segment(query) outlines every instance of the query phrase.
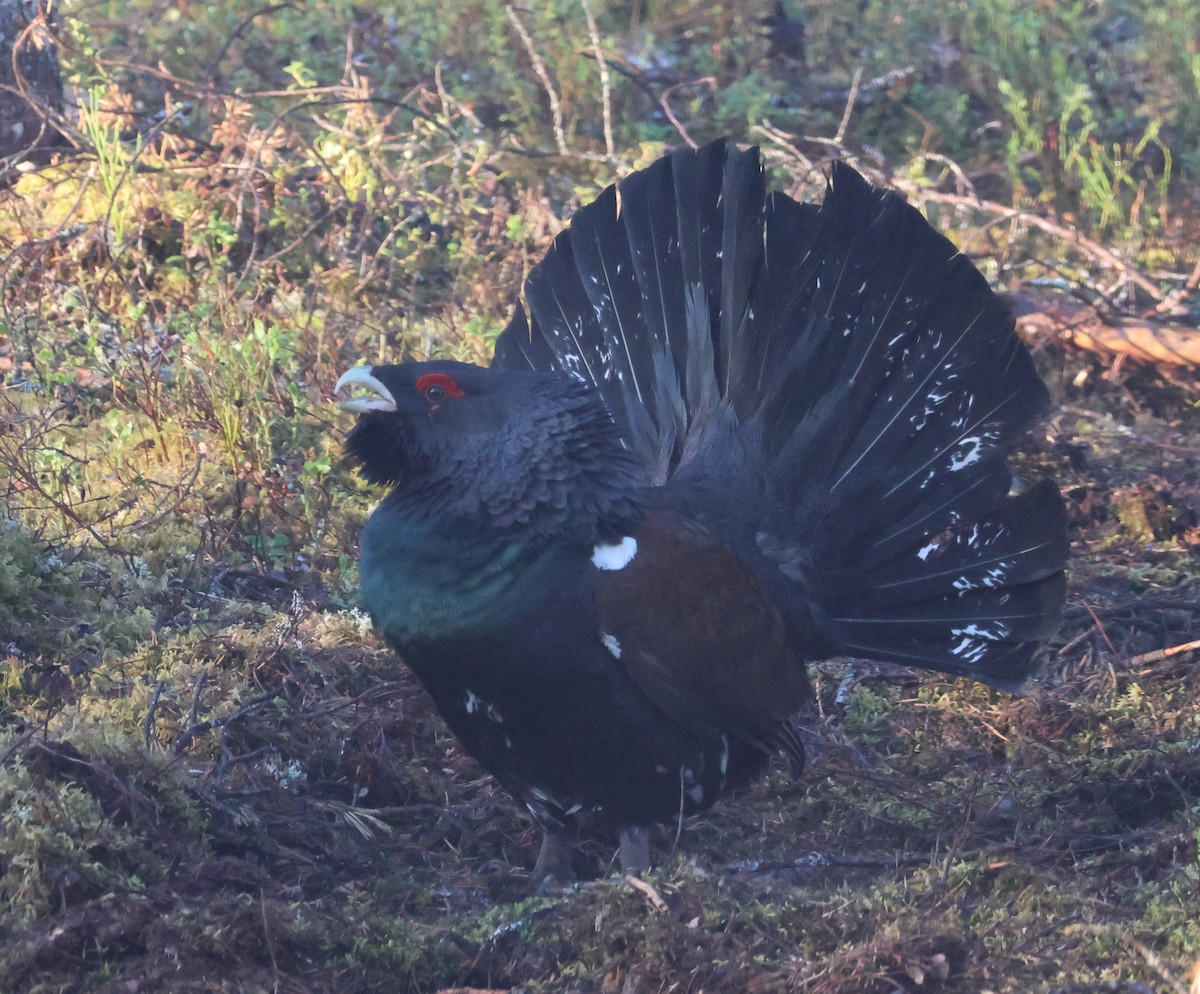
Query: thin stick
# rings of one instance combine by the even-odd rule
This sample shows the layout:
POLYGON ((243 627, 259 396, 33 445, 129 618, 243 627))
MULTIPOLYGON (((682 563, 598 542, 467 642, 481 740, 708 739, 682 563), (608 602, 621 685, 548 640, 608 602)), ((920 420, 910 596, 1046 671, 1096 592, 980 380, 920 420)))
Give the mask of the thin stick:
MULTIPOLYGON (((1155 307, 1151 313, 1164 314, 1172 311, 1179 305, 1189 292, 1200 287, 1200 261, 1198 261, 1192 272, 1182 285, 1171 292, 1160 304, 1155 307)), ((1196 993, 1200 994, 1200 990, 1196 993)))
POLYGON ((165 682, 161 680, 157 683, 147 710, 147 714, 143 724, 143 734, 144 744, 147 749, 151 746, 151 738, 155 723, 157 706, 165 687, 165 682))
POLYGON ((682 123, 671 109, 668 98, 675 90, 702 84, 706 84, 716 89, 716 81, 714 77, 703 77, 695 80, 675 84, 664 90, 659 99, 659 103, 669 120, 690 148, 698 149, 699 145, 693 140, 682 123))
POLYGON ((535 72, 541 81, 550 103, 557 150, 560 154, 565 156, 569 154, 566 141, 560 100, 543 60, 535 48, 531 37, 518 17, 515 10, 510 4, 505 9, 508 17, 521 40, 531 60, 535 72))
POLYGON ((1118 656, 1119 654, 1109 637, 1097 614, 1088 602, 1084 601, 1083 605, 1092 619, 1096 627, 1099 631, 1104 641, 1114 656, 1118 656))
POLYGON ((1150 279, 1133 269, 1119 256, 1099 243, 1084 237, 1077 231, 1055 223, 1032 212, 1008 207, 995 202, 925 189, 915 190, 908 184, 896 181, 894 185, 903 188, 924 200, 948 204, 953 206, 974 208, 997 215, 992 223, 1007 220, 1020 220, 1040 229, 1058 239, 1072 244, 1082 252, 1114 268, 1157 301, 1162 301, 1165 295, 1150 279))
POLYGON ((602 50, 598 28, 588 0, 580 0, 587 22, 592 45, 592 50, 598 64, 602 93, 602 113, 606 155, 611 159, 615 159, 615 146, 612 129, 611 98, 611 87, 607 61, 602 50))
POLYGON ((1058 657, 1062 657, 1075 648, 1081 643, 1091 637, 1092 633, 1092 629, 1084 629, 1061 647, 1056 654, 1058 657))
POLYGON ((860 65, 855 71, 845 106, 843 115, 834 139, 838 145, 842 144, 855 104, 863 71, 860 65))
POLYGON ((1193 641, 1179 644, 1169 647, 1136 655, 1129 660, 1129 666, 1139 666, 1151 663, 1159 662, 1177 655, 1200 650, 1200 640, 1193 641))
POLYGON ((649 883, 630 874, 625 874, 624 881, 642 893, 654 910, 661 913, 666 911, 670 908, 655 888, 649 883))
MULTIPOLYGON (((1159 956, 1145 944, 1130 936, 1126 936, 1126 941, 1142 956, 1145 961, 1176 994, 1189 994, 1183 983, 1178 980, 1159 956)), ((1194 983, 1191 990, 1195 990, 1194 983)))
MULTIPOLYGON (((1034 213, 972 196, 944 193, 926 188, 920 188, 893 176, 890 184, 910 195, 925 201, 980 210, 995 216, 984 227, 1004 221, 1024 221, 1057 239, 1072 244, 1078 250, 1114 269, 1161 304, 1166 298, 1164 292, 1150 279, 1134 269, 1122 258, 1104 246, 1083 236, 1077 231, 1044 218, 1034 213)), ((844 146, 841 141, 805 135, 804 140, 837 148, 844 158, 851 161, 855 158, 844 146)), ((799 152, 778 129, 760 127, 759 130, 797 156, 799 152)), ((1200 282, 1200 263, 1191 277, 1200 282)), ((812 168, 805 157, 799 156, 808 168, 812 168)))

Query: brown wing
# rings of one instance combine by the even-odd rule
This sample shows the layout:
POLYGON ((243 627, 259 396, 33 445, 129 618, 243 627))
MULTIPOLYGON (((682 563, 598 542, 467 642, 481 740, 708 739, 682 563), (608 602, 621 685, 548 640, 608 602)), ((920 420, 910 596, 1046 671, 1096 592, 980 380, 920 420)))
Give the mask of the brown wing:
POLYGON ((803 753, 790 720, 811 693, 803 661, 788 643, 788 631, 779 613, 766 598, 748 566, 730 550, 695 528, 664 527, 661 520, 636 532, 637 552, 623 567, 609 573, 597 599, 604 643, 650 699, 684 726, 727 732, 766 752, 784 749, 802 763, 803 753))

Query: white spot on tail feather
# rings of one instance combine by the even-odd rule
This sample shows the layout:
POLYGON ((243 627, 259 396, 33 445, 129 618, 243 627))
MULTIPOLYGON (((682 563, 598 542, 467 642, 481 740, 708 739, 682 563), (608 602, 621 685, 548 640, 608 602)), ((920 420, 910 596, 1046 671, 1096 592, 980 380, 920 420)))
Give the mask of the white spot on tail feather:
POLYGON ((488 719, 497 724, 502 724, 504 720, 503 716, 493 704, 482 699, 468 687, 465 691, 464 709, 469 716, 478 713, 484 713, 488 719))
POLYGON ((945 536, 943 534, 936 536, 927 544, 920 549, 917 554, 919 559, 924 561, 933 553, 941 549, 945 536))
POLYGON ((985 445, 985 440, 977 436, 960 439, 958 445, 960 450, 952 455, 949 467, 950 472, 958 471, 980 460, 984 453, 985 445))
POLYGON ((991 627, 974 623, 969 624, 960 628, 951 628, 951 634, 955 637, 964 637, 979 638, 994 641, 1005 640, 1011 633, 1010 628, 999 620, 994 620, 991 627))
POLYGON ((616 545, 596 544, 591 561, 595 567, 602 570, 621 570, 635 558, 637 551, 637 541, 631 536, 625 536, 616 545))
POLYGON ((620 659, 622 650, 619 640, 614 636, 610 634, 601 632, 601 641, 604 646, 615 659, 620 659))
POLYGON ((971 664, 978 664, 986 654, 988 650, 989 643, 981 640, 961 635, 959 643, 950 649, 952 654, 971 664))

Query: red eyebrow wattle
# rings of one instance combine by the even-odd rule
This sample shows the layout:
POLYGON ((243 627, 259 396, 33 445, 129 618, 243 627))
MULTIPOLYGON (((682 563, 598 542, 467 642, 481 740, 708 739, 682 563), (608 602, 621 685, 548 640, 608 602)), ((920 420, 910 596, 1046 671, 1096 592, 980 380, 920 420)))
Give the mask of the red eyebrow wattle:
POLYGON ((418 378, 415 384, 416 390, 422 394, 432 386, 440 386, 444 389, 446 396, 455 398, 464 396, 464 392, 451 376, 443 373, 427 373, 418 378))

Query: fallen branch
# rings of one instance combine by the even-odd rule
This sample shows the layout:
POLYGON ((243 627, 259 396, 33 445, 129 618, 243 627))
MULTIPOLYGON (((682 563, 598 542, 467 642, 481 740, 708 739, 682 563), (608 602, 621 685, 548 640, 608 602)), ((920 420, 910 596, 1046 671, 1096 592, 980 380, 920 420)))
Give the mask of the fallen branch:
POLYGON ((1103 318, 1093 307, 1059 300, 1043 300, 1024 294, 1017 294, 1014 301, 1018 330, 1024 335, 1035 338, 1054 336, 1070 342, 1074 346, 1090 351, 1129 356, 1143 361, 1168 365, 1200 367, 1200 329, 1167 325, 1154 320, 1119 317, 1103 318))
POLYGON ((1200 640, 1190 641, 1158 650, 1142 653, 1131 658, 1128 663, 1132 667, 1163 661, 1177 655, 1200 650, 1200 640))

